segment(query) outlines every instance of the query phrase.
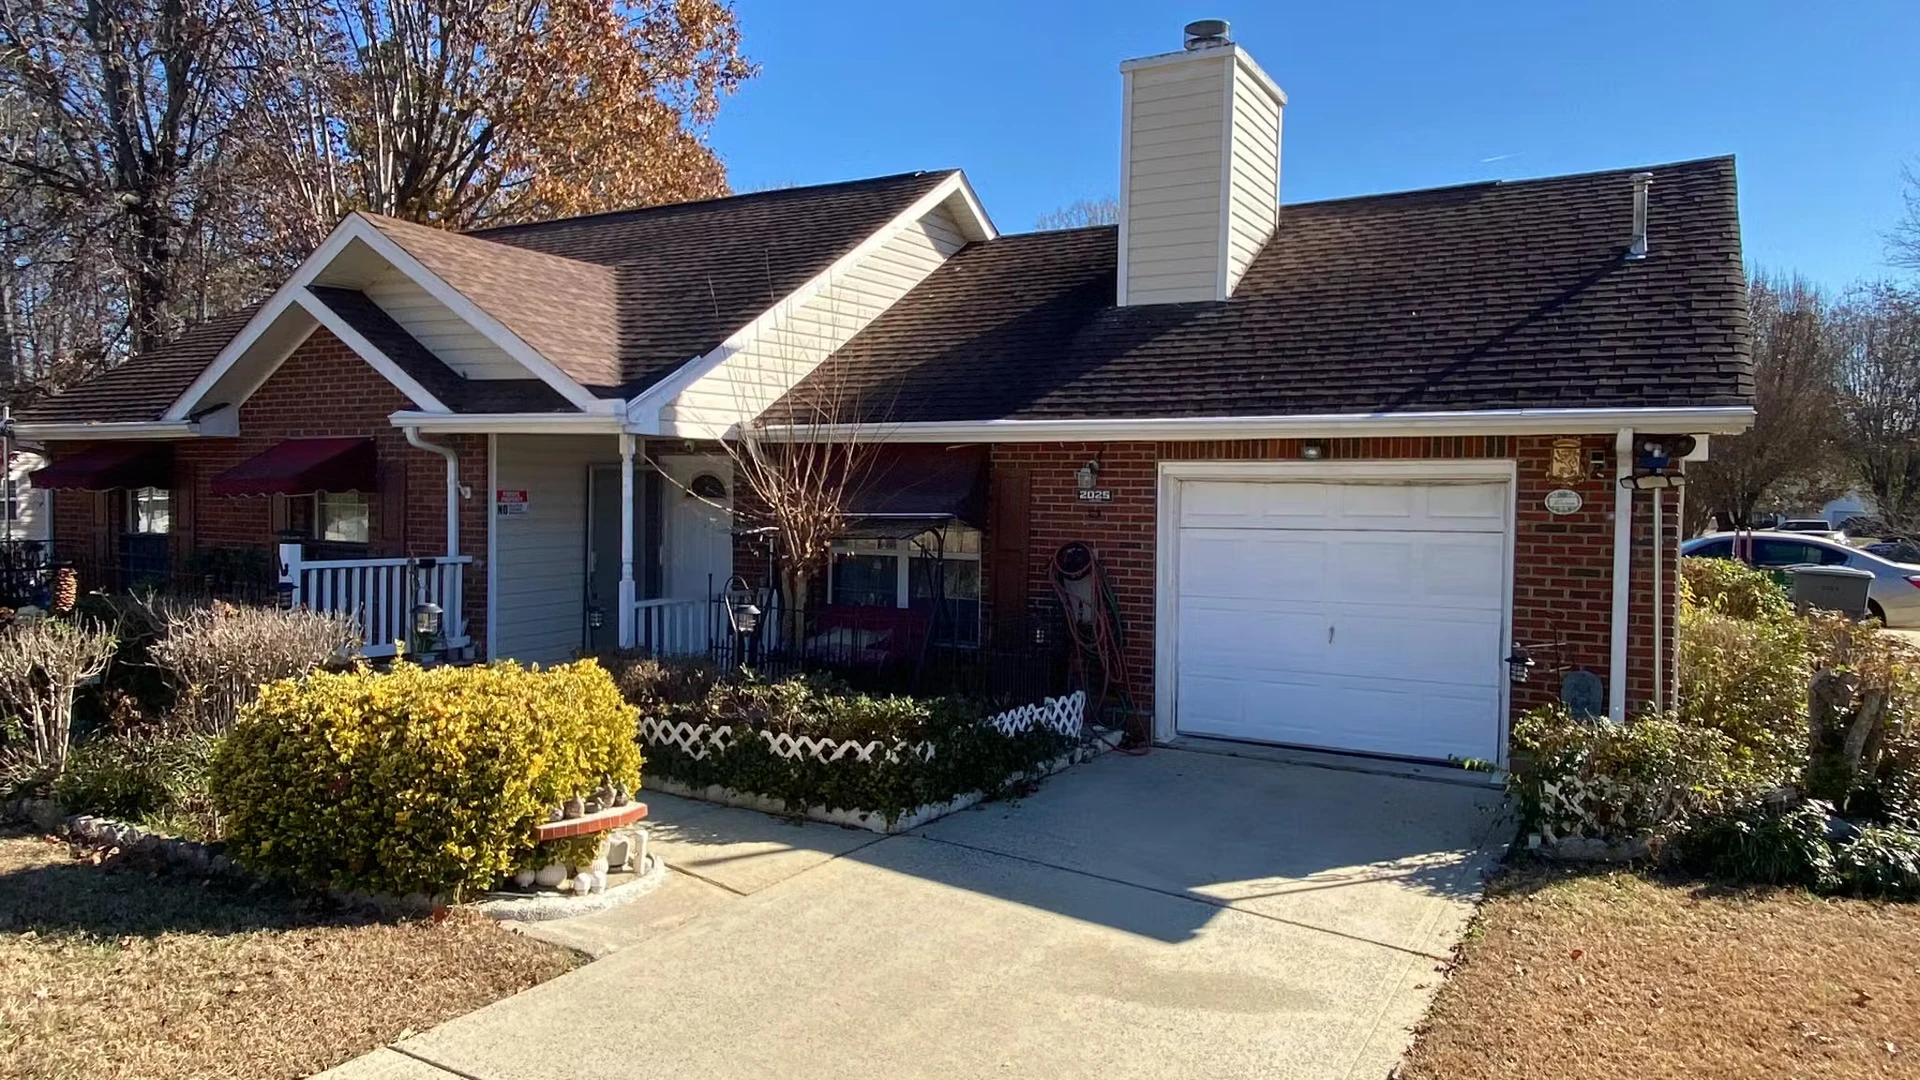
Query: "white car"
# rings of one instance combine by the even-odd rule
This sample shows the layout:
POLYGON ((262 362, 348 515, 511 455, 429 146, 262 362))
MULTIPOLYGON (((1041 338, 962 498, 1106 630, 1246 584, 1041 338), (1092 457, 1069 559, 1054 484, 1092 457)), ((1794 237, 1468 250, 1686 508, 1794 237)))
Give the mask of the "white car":
MULTIPOLYGON (((1749 552, 1745 560, 1762 569, 1776 569, 1804 565, 1844 566, 1870 572, 1875 576, 1869 588, 1869 612, 1889 628, 1920 628, 1920 565, 1895 562, 1845 544, 1807 534, 1774 531, 1743 534, 1742 545, 1749 552)), ((1683 542, 1680 552, 1689 557, 1734 558, 1735 534, 1714 534, 1683 542)))

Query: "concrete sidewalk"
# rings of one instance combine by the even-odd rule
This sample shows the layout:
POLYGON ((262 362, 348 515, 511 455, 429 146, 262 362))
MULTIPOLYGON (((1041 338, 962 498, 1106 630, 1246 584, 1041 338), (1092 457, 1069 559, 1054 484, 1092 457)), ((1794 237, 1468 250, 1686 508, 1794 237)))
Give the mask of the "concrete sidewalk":
POLYGON ((1482 788, 1163 750, 1141 759, 1108 756, 1055 778, 1031 798, 956 815, 908 835, 888 838, 695 805, 657 810, 706 892, 674 924, 637 927, 635 942, 581 969, 327 1074, 345 1078, 532 1080, 587 1067, 601 1077, 1145 1077, 1190 1076, 1384 1077, 1397 1061, 1440 979, 1435 969, 1464 926, 1500 836, 1499 794, 1482 788))

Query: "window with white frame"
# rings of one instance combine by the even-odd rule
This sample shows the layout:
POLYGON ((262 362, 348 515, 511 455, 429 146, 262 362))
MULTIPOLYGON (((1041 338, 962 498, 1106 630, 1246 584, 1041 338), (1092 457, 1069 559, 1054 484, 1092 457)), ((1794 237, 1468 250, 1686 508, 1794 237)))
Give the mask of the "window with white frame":
POLYGON ((370 520, 368 502, 364 492, 320 492, 315 495, 314 534, 316 539, 335 542, 364 544, 370 541, 370 520))
POLYGON ((931 530, 909 539, 860 538, 835 541, 829 576, 828 600, 833 605, 930 609, 937 598, 945 598, 944 612, 939 621, 939 640, 968 646, 979 642, 981 595, 981 533, 964 525, 951 525, 940 531, 931 530))
POLYGON ((127 516, 128 532, 136 534, 166 534, 171 533, 170 490, 161 488, 144 487, 127 490, 128 503, 127 516))

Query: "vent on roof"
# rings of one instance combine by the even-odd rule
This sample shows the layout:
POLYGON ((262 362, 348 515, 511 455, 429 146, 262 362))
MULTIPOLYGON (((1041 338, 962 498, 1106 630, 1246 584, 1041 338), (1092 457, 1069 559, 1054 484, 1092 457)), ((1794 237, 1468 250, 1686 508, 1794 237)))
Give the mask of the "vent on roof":
POLYGON ((1631 241, 1627 257, 1631 259, 1644 259, 1648 253, 1648 189, 1654 174, 1647 172, 1637 172, 1630 177, 1633 187, 1633 220, 1631 241))
POLYGON ((1189 51, 1230 43, 1230 25, 1228 21, 1216 19, 1207 19, 1190 22, 1184 28, 1184 48, 1189 51))

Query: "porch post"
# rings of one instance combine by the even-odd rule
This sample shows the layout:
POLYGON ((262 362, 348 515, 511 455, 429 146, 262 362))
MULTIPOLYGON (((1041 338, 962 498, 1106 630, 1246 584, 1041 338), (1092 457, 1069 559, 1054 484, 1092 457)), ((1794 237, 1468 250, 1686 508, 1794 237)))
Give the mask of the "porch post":
POLYGON ((1624 723, 1627 717, 1627 685, 1629 665, 1629 632, 1633 489, 1619 482, 1633 475, 1633 430, 1622 428, 1615 437, 1615 488, 1612 610, 1610 643, 1609 717, 1614 724, 1624 723))
POLYGON ((631 648, 634 644, 635 592, 633 574, 635 540, 633 524, 634 512, 634 472, 633 468, 634 436, 623 431, 619 436, 621 460, 621 571, 618 589, 618 641, 621 648, 631 648))

